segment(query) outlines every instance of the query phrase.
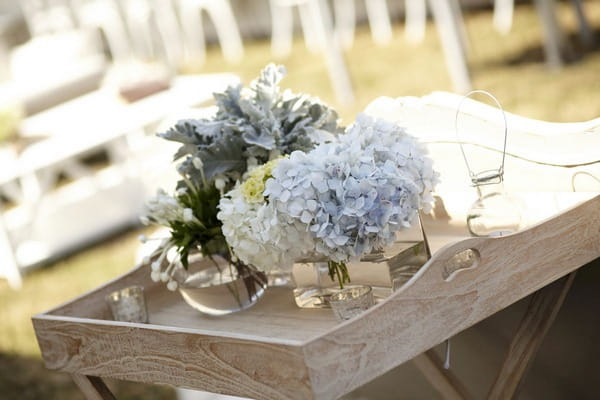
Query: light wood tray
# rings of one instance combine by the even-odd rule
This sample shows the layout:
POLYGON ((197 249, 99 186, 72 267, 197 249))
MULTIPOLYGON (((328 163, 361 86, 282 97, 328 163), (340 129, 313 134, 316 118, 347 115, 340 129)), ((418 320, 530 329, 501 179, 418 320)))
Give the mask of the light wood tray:
POLYGON ((147 265, 141 265, 119 278, 64 305, 33 317, 33 323, 46 366, 51 369, 86 375, 165 384, 261 399, 334 399, 356 388, 600 256, 600 195, 592 195, 590 199, 521 232, 500 238, 467 238, 465 228, 448 216, 425 219, 425 227, 434 253, 432 258, 405 287, 362 315, 344 323, 337 322, 330 310, 296 308, 290 289, 270 288, 257 305, 248 310, 224 317, 209 317, 200 314, 184 303, 180 295, 150 281, 147 265), (112 321, 104 298, 109 292, 135 283, 145 287, 150 319, 150 324, 125 323, 112 321), (450 258, 464 249, 476 249, 481 259, 471 268, 458 271, 444 279, 444 270, 450 258))

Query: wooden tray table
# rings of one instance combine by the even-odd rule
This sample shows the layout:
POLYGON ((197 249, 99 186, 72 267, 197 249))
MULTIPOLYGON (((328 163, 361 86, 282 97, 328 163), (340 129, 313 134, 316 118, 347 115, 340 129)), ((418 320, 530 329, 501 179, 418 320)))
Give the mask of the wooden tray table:
MULTIPOLYGON (((553 193, 530 193, 519 196, 528 207, 525 220, 529 227, 511 235, 495 238, 472 238, 465 229, 465 212, 475 195, 459 165, 461 158, 452 127, 460 96, 440 93, 421 98, 377 99, 366 111, 401 122, 426 143, 443 178, 438 190, 444 203, 437 203, 432 217, 423 220, 433 256, 405 286, 366 312, 344 323, 337 322, 329 309, 297 309, 290 289, 270 288, 257 305, 245 311, 218 318, 201 315, 186 304, 178 293, 169 292, 163 285, 150 282, 148 266, 141 265, 125 275, 66 304, 33 317, 33 323, 46 367, 70 373, 89 399, 113 399, 100 378, 104 377, 155 383, 261 399, 335 399, 411 359, 445 399, 469 398, 459 383, 427 351, 438 344, 530 294, 536 292, 512 342, 504 364, 487 398, 492 399, 513 398, 529 365, 561 305, 573 279, 573 271, 600 257, 600 195, 587 185, 588 193, 564 193, 572 190, 574 175, 581 172, 598 177, 600 166, 596 150, 600 141, 600 119, 578 124, 556 124, 526 119, 506 113, 515 140, 507 148, 507 186, 510 191, 544 191, 553 193), (105 297, 109 292, 134 284, 145 286, 150 322, 141 324, 111 321, 105 297), (471 249, 476 256, 474 263, 458 271, 451 261, 456 254, 471 249)), ((477 102, 467 102, 461 112, 476 131, 502 132, 502 119, 496 110, 477 102)), ((480 142, 486 135, 465 139, 478 145, 471 149, 480 160, 498 154, 494 143, 480 142)))
POLYGON ((105 398, 101 379, 88 377, 108 377, 132 381, 157 383, 261 399, 334 399, 372 380, 398 365, 409 360, 467 328, 600 256, 600 194, 536 225, 512 235, 496 238, 468 238, 464 226, 450 220, 426 218, 425 225, 434 256, 403 288, 360 316, 343 323, 337 322, 329 309, 297 309, 290 289, 270 288, 257 305, 245 311, 218 318, 201 315, 186 304, 177 292, 169 292, 163 285, 151 282, 147 265, 141 265, 121 277, 66 304, 32 318, 45 364, 48 368, 73 374, 80 387, 89 387, 89 398, 105 398), (146 324, 111 321, 105 297, 108 293, 132 284, 144 285, 150 321, 146 324), (466 249, 473 249, 480 257, 470 269, 448 271, 450 257, 466 249))

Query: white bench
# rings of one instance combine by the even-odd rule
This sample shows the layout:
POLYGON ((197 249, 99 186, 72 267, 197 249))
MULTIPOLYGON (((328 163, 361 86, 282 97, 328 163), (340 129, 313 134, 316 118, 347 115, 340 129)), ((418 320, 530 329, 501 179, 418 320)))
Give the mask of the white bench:
POLYGON ((97 240, 115 230, 135 223, 148 192, 156 183, 156 177, 166 170, 173 170, 166 163, 172 158, 172 149, 164 140, 147 136, 154 133, 159 123, 178 111, 199 105, 212 98, 212 92, 223 90, 227 85, 239 82, 238 77, 228 74, 178 77, 173 82, 171 88, 130 104, 119 101, 112 92, 102 90, 83 96, 26 119, 20 127, 24 137, 44 137, 44 139, 30 146, 16 158, 6 163, 0 174, 0 192, 15 205, 0 214, 0 259, 5 260, 0 266, 0 277, 7 277, 12 286, 20 287, 20 271, 57 257, 97 240), (83 162, 88 156, 103 153, 109 161, 98 168, 91 168, 83 162), (153 170, 145 170, 151 157, 158 157, 162 164, 154 166, 153 170))

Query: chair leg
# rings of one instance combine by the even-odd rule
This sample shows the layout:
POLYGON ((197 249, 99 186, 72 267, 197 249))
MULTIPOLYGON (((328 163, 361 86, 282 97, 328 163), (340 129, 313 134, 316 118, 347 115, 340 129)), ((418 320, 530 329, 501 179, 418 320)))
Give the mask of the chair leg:
POLYGON ((379 45, 384 46, 389 44, 392 39, 392 31, 388 9, 386 0, 365 0, 367 14, 374 42, 379 45))
POLYGON ((84 4, 78 7, 75 12, 80 25, 85 26, 97 27, 102 31, 107 41, 108 47, 113 61, 122 62, 132 59, 132 47, 125 23, 124 17, 117 4, 110 0, 93 2, 89 4, 84 4))
POLYGON ((451 6, 447 0, 429 0, 430 5, 439 37, 441 42, 450 76, 456 91, 463 93, 467 92, 471 90, 471 83, 463 46, 458 24, 451 6))
POLYGON ((16 259, 9 235, 4 226, 2 215, 0 215, 0 253, 3 261, 0 267, 0 272, 8 281, 9 286, 14 289, 20 289, 22 285, 22 279, 18 263, 16 259))
POLYGON ((333 4, 335 17, 335 28, 342 45, 346 49, 352 48, 354 39, 356 18, 354 0, 334 0, 333 4))
POLYGON ((426 11, 426 4, 425 0, 405 0, 405 37, 406 41, 412 44, 417 44, 423 41, 425 34, 426 22, 427 18, 426 11))
POLYGON ((171 70, 175 72, 181 64, 184 55, 182 35, 175 11, 171 1, 157 0, 153 0, 154 14, 156 25, 160 38, 161 49, 164 54, 165 60, 171 70))
POLYGON ((508 34, 512 26, 514 9, 514 0, 494 0, 493 21, 493 25, 497 31, 504 35, 508 34))
POLYGON ((130 1, 122 5, 122 11, 125 18, 127 29, 129 33, 134 51, 143 58, 153 58, 155 54, 154 44, 152 40, 151 22, 151 15, 152 11, 147 3, 139 0, 134 2, 130 1))
POLYGON ((326 60, 328 70, 336 96, 341 103, 345 105, 351 104, 354 100, 353 90, 350 78, 339 41, 334 32, 331 12, 327 0, 316 0, 308 3, 310 14, 320 37, 326 38, 323 42, 325 47, 323 53, 326 60))
POLYGON ((271 36, 271 50, 275 57, 283 57, 289 55, 292 49, 293 25, 293 16, 291 7, 277 4, 276 0, 271 0, 270 3, 272 29, 271 36))
POLYGON ((469 44, 467 31, 462 12, 460 0, 448 0, 448 2, 452 11, 454 22, 455 20, 459 36, 461 48, 462 49, 464 58, 467 59, 469 58, 469 44))
POLYGON ((544 35, 544 46, 547 65, 551 68, 558 68, 562 67, 564 63, 562 54, 566 49, 566 40, 556 18, 554 0, 535 0, 535 3, 538 14, 543 27, 544 35))
POLYGON ((581 0, 571 0, 578 20, 579 30, 582 42, 585 47, 590 48, 594 47, 595 41, 593 32, 585 15, 583 5, 581 0))
POLYGON ((224 57, 231 62, 239 62, 243 57, 244 50, 241 37, 238 26, 231 7, 229 0, 210 1, 205 6, 208 13, 211 17, 215 26, 224 57))
POLYGON ((179 4, 181 24, 182 24, 182 30, 185 41, 185 48, 186 58, 188 62, 191 61, 200 64, 204 64, 206 57, 206 51, 204 33, 202 23, 202 19, 201 10, 189 1, 181 0, 179 4))
POLYGON ((315 19, 313 10, 315 6, 315 2, 320 0, 307 0, 306 2, 298 4, 298 11, 299 13, 301 26, 306 47, 311 53, 317 53, 323 50, 326 38, 320 28, 320 21, 315 19))

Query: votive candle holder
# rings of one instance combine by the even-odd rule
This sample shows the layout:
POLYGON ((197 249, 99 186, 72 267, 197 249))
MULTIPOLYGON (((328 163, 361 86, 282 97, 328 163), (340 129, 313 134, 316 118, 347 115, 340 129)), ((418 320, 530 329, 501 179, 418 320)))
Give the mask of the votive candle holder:
POLYGON ((140 286, 130 286, 110 293, 106 298, 111 310, 113 317, 116 321, 144 323, 148 323, 148 316, 143 288, 140 286))
POLYGON ((372 288, 367 285, 355 285, 357 286, 348 287, 333 294, 329 299, 329 303, 334 313, 339 320, 342 321, 350 319, 362 313, 374 305, 374 300, 372 288))

